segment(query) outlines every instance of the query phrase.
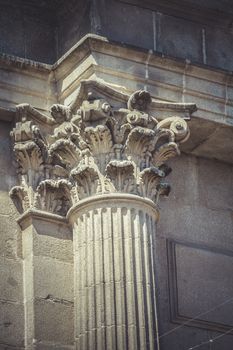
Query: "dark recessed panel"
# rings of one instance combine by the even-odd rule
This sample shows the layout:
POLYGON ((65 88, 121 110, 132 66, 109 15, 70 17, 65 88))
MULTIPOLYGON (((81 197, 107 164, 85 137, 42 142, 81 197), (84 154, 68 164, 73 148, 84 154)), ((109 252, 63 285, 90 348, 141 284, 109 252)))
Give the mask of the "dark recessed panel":
POLYGON ((210 329, 214 331, 227 332, 233 327, 233 280, 232 276, 233 268, 233 253, 226 251, 220 251, 199 246, 186 244, 170 241, 168 241, 169 280, 171 314, 172 322, 181 323, 185 323, 190 326, 194 326, 207 329, 210 329))

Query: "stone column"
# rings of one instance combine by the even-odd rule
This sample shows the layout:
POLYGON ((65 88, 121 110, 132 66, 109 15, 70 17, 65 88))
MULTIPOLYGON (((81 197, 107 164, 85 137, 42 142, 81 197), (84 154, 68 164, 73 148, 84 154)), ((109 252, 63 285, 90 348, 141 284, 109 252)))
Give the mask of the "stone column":
POLYGON ((97 350, 156 349, 157 341, 157 321, 155 289, 154 242, 158 210, 152 201, 135 195, 116 193, 97 196, 82 201, 70 210, 69 215, 74 227, 74 269, 75 281, 74 286, 76 315, 75 320, 75 340, 79 350, 89 349, 97 350))
POLYGON ((50 116, 44 115, 27 105, 20 105, 19 110, 19 122, 13 132, 16 156, 20 175, 20 185, 12 189, 11 196, 21 213, 34 209, 57 215, 68 220, 73 230, 74 280, 74 342, 77 350, 150 350, 158 348, 154 252, 156 224, 159 215, 157 205, 160 195, 168 195, 171 187, 163 181, 171 170, 165 163, 168 159, 179 154, 179 144, 188 138, 189 132, 187 124, 182 116, 165 118, 158 121, 153 115, 153 107, 168 112, 175 111, 186 116, 196 109, 193 104, 176 104, 153 101, 148 92, 139 90, 129 97, 97 82, 88 81, 82 83, 78 94, 70 106, 55 105, 51 107, 50 116))

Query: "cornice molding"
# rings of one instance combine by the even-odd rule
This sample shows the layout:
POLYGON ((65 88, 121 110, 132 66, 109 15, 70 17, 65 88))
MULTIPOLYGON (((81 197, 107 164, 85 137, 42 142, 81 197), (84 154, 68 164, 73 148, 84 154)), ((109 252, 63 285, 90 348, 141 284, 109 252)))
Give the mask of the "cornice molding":
MULTIPOLYGON (((192 133, 190 140, 181 147, 184 151, 198 156, 217 159, 225 162, 232 163, 232 158, 230 150, 232 146, 232 136, 233 131, 231 113, 232 106, 231 93, 233 82, 231 72, 226 72, 160 56, 151 52, 149 69, 156 72, 160 78, 159 80, 148 81, 148 86, 154 97, 161 95, 168 96, 169 100, 177 100, 182 93, 179 81, 185 76, 190 85, 185 87, 184 99, 195 101, 198 106, 198 112, 194 114, 190 126, 192 133), (221 142, 227 138, 228 142, 221 142), (197 88, 200 83, 200 90, 197 88), (221 140, 216 143, 216 139, 221 140)), ((136 82, 142 86, 146 83, 140 76, 126 75, 124 68, 120 70, 108 69, 101 64, 106 58, 120 59, 124 64, 128 64, 125 69, 132 64, 143 68, 148 57, 148 51, 141 50, 117 43, 108 42, 106 38, 89 35, 84 38, 57 63, 53 66, 45 65, 26 60, 24 64, 22 59, 4 59, 0 60, 1 69, 12 72, 12 81, 14 81, 14 74, 18 75, 29 84, 31 80, 39 78, 43 83, 39 90, 40 94, 33 95, 34 91, 25 91, 27 100, 32 101, 31 105, 38 106, 43 113, 47 114, 46 108, 50 103, 48 99, 43 105, 44 87, 48 83, 48 93, 52 103, 60 100, 66 104, 74 103, 74 97, 79 89, 81 78, 89 79, 94 76, 96 80, 104 82, 98 78, 103 73, 114 82, 113 75, 117 77, 118 81, 126 82, 125 87, 110 84, 110 80, 106 86, 105 94, 107 99, 107 86, 117 91, 115 98, 117 103, 117 93, 120 99, 124 95, 124 102, 127 103, 128 93, 132 93, 129 88, 137 78, 136 82), (74 73, 90 58, 92 59, 85 67, 89 69, 88 74, 81 72, 77 77, 74 73), (64 81, 67 80, 67 75, 72 75, 70 85, 64 90, 64 81), (96 54, 100 55, 95 66, 90 65, 96 54), (56 92, 55 84, 63 89, 56 92)), ((15 88, 12 83, 4 80, 2 84, 15 98, 13 102, 4 100, 0 112, 0 120, 11 121, 15 118, 15 105, 23 97, 15 93, 15 88)), ((164 110, 162 101, 158 101, 160 106, 156 106, 157 99, 153 99, 150 111, 159 120, 161 115, 167 110, 167 117, 175 107, 171 102, 171 110, 168 109, 170 102, 164 102, 164 110)), ((178 110, 180 104, 176 104, 176 115, 184 113, 178 110)))
POLYGON ((226 81, 226 74, 229 75, 228 81, 229 79, 233 82, 232 72, 228 70, 207 65, 208 64, 203 65, 191 62, 184 59, 171 57, 160 53, 145 49, 122 43, 115 41, 109 40, 105 37, 94 34, 87 34, 81 39, 60 58, 53 64, 47 64, 17 56, 1 53, 0 54, 0 68, 4 68, 4 66, 11 66, 13 70, 18 68, 22 69, 31 69, 32 71, 49 73, 52 71, 57 73, 57 70, 66 70, 64 65, 69 66, 76 65, 80 62, 92 52, 107 52, 105 53, 115 52, 115 57, 122 57, 120 56, 131 58, 135 60, 135 62, 145 62, 148 58, 148 52, 150 55, 150 65, 159 60, 165 65, 182 69, 188 65, 195 71, 195 69, 204 75, 211 71, 212 72, 226 81))

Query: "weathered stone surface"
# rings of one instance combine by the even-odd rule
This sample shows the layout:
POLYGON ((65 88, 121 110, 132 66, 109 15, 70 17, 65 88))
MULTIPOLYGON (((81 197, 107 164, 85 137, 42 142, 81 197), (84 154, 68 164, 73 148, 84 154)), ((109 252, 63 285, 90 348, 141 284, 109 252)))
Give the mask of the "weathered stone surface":
POLYGON ((23 304, 15 303, 8 302, 0 299, 0 347, 3 344, 7 345, 11 345, 15 347, 20 349, 24 344, 24 308, 23 304))
POLYGON ((55 41, 54 39, 55 35, 51 20, 52 18, 52 13, 50 13, 50 20, 48 23, 48 11, 46 11, 46 16, 38 7, 34 8, 31 6, 26 6, 24 2, 18 3, 13 2, 9 3, 3 2, 1 4, 2 11, 0 16, 1 30, 1 53, 6 53, 30 59, 38 60, 42 62, 53 63, 56 58, 55 51, 55 41), (43 49, 41 49, 41 45, 43 42, 43 49))
POLYGON ((44 299, 51 297, 52 298, 63 301, 64 303, 69 302, 73 302, 73 286, 71 282, 73 278, 73 266, 71 263, 63 262, 50 257, 34 256, 34 294, 35 298, 39 298, 44 299))
POLYGON ((11 134, 13 140, 19 184, 11 189, 10 195, 18 210, 22 215, 18 221, 22 231, 22 247, 24 263, 25 319, 25 344, 31 348, 35 342, 55 341, 66 344, 74 344, 81 350, 100 348, 113 349, 153 349, 158 345, 157 332, 157 316, 155 294, 155 269, 153 256, 155 227, 158 216, 157 204, 160 196, 169 194, 170 188, 163 180, 172 171, 166 164, 167 160, 180 154, 179 145, 189 138, 189 129, 185 120, 197 107, 192 104, 154 102, 147 90, 139 90, 129 96, 97 81, 83 81, 78 93, 70 106, 56 104, 52 106, 49 113, 44 114, 27 104, 17 105, 17 122, 11 134), (72 264, 54 258, 53 248, 44 255, 43 249, 51 237, 61 244, 66 239, 70 239, 67 218, 73 230, 74 269, 72 264), (150 115, 150 106, 155 106, 159 109, 181 114, 168 117, 160 121, 150 115), (65 315, 55 327, 54 321, 60 308, 69 307, 65 315), (74 326, 74 339, 71 334, 70 323, 74 326), (74 296, 71 280, 74 274, 74 296), (74 299, 75 320, 72 315, 74 299), (114 107, 115 100, 122 105, 114 107), (110 103, 107 98, 108 94, 113 99, 110 103))
POLYGON ((205 206, 214 210, 233 210, 233 190, 232 186, 233 172, 232 166, 218 162, 211 162, 208 160, 200 159, 198 162, 197 175, 199 179, 198 184, 198 189, 200 194, 201 202, 205 206))
MULTIPOLYGON (((15 259, 17 258, 18 249, 19 229, 19 227, 17 226, 15 214, 14 216, 8 215, 0 215, 0 256, 5 256, 3 257, 15 259)), ((5 208, 7 208, 6 206, 5 204, 5 208)))
POLYGON ((72 244, 69 229, 60 216, 57 223, 54 218, 47 216, 43 221, 43 215, 32 214, 19 221, 22 228, 22 245, 24 264, 24 286, 25 312, 27 316, 25 319, 25 342, 29 347, 36 343, 50 341, 55 344, 72 344, 73 340, 72 332, 73 322, 73 285, 72 244), (62 313, 62 317, 57 316, 59 312, 62 313), (56 334, 60 334, 59 338, 56 334), (70 242, 67 245, 66 241, 70 242))
MULTIPOLYGON (((28 57, 53 62, 87 32, 91 31, 108 37, 89 37, 79 43, 68 55, 52 66, 4 56, 0 57, 0 118, 6 121, 0 125, 0 277, 0 349, 74 349, 74 341, 80 349, 95 349, 96 338, 100 349, 154 349, 157 341, 161 350, 185 350, 217 337, 212 346, 218 350, 229 350, 232 346, 230 302, 189 323, 190 318, 225 301, 232 293, 231 266, 233 244, 232 201, 232 100, 233 94, 231 73, 214 69, 206 65, 231 69, 231 11, 217 14, 215 1, 200 2, 171 2, 127 0, 123 1, 66 1, 60 0, 23 6, 10 17, 1 13, 2 49, 28 57), (169 200, 160 200, 161 221, 156 231, 157 214, 154 204, 145 199, 149 197, 157 202, 159 190, 168 195, 168 186, 159 186, 162 172, 168 174, 169 169, 160 165, 156 169, 147 167, 156 164, 158 159, 151 161, 150 154, 155 134, 149 141, 152 128, 147 126, 147 116, 155 118, 159 122, 172 115, 188 118, 192 112, 183 102, 193 102, 199 106, 189 124, 191 132, 190 140, 179 148, 187 154, 170 164, 174 170, 168 179, 174 185, 169 200), (16 184, 26 188, 31 209, 36 204, 42 211, 28 211, 19 221, 21 229, 17 228, 15 211, 6 192, 16 184), (113 119, 120 120, 132 91, 141 89, 150 91, 154 99, 147 112, 143 110, 149 99, 138 102, 134 94, 128 103, 126 120, 131 129, 122 133, 124 140, 116 143, 116 131, 111 123, 113 119), (15 131, 16 150, 20 174, 18 184, 12 166, 11 144, 8 135, 11 128, 9 121, 15 122, 15 105, 27 101, 32 107, 24 105, 17 113, 19 125, 15 131), (71 201, 67 206, 67 195, 71 190, 69 180, 73 183, 71 201), (56 6, 59 21, 50 22, 56 6), (70 206, 70 227, 64 218, 70 206), (7 32, 6 27, 13 21, 15 30, 7 32), (82 79, 95 80, 94 89, 93 82, 79 83, 82 79), (187 8, 194 6, 192 13, 187 13, 187 8), (70 233, 73 224, 74 242, 70 233), (38 194, 36 203, 32 191, 38 194), (56 34, 52 31, 56 22, 56 34), (181 324, 188 321, 185 328, 181 324)), ((28 204, 23 189, 16 188, 20 199, 28 204)), ((164 135, 156 145, 156 149, 167 141, 164 135)), ((165 125, 165 135, 169 134, 171 126, 165 125)))
MULTIPOLYGON (((160 337, 162 350, 171 345, 178 349, 183 346, 189 348, 199 344, 220 333, 215 333, 217 326, 223 333, 229 331, 230 324, 228 311, 231 307, 231 302, 227 302, 227 297, 231 298, 231 283, 227 281, 226 275, 231 271, 231 254, 233 248, 232 233, 233 224, 232 217, 232 209, 228 208, 233 187, 227 183, 232 180, 231 167, 226 164, 194 157, 181 156, 177 161, 177 165, 168 179, 174 184, 168 200, 161 200, 161 213, 166 212, 166 216, 161 215, 157 231, 156 259, 158 288, 158 305, 161 322, 160 337), (178 325, 171 321, 171 311, 174 304, 170 297, 177 288, 171 284, 175 274, 174 267, 176 263, 181 274, 178 282, 180 305, 190 310, 185 316, 201 318, 199 314, 212 308, 217 307, 214 311, 206 314, 202 318, 209 317, 208 324, 198 323, 194 324, 187 319, 176 317, 175 321, 178 325), (174 260, 174 264, 167 266, 167 258, 171 258, 168 249, 170 242, 176 242, 178 247, 189 246, 182 257, 177 251, 178 262, 174 260), (226 263, 225 271, 219 273, 216 269, 221 268, 226 263), (196 289, 190 286, 193 282, 199 289, 201 298, 196 289), (168 279, 163 279, 169 270, 172 276, 168 279), (182 322, 188 322, 188 327, 181 327, 182 322), (202 255, 209 257, 207 261, 203 261, 202 255), (226 305, 217 306, 226 301, 226 305), (202 327, 207 328, 202 330, 195 327, 202 327), (223 300, 219 301, 219 297, 224 296, 223 300), (183 172, 185 166, 187 177, 183 172), (218 183, 217 190, 213 185, 218 183), (192 263, 187 259, 195 259, 192 263), (228 192, 228 197, 225 192, 224 187, 228 192), (218 279, 222 279, 221 284, 218 279), (212 303, 211 307, 208 303, 212 303)), ((232 341, 232 335, 221 338, 223 339, 214 345, 227 350, 232 341)))
MULTIPOLYGON (((42 234, 44 235, 37 234, 36 233, 34 237, 33 250, 35 255, 38 256, 50 257, 51 258, 58 259, 61 261, 73 262, 73 245, 71 237, 67 238, 67 239, 58 238, 51 235, 52 231, 48 231, 48 234, 42 234)), ((70 235, 71 236, 71 232, 70 235)))
MULTIPOLYGON (((11 189, 10 195, 18 211, 27 216, 34 209, 65 217, 70 208, 81 200, 97 194, 114 193, 127 193, 149 198, 157 204, 160 195, 168 195, 169 187, 163 180, 171 170, 165 164, 168 159, 180 154, 179 144, 185 142, 189 136, 189 128, 184 118, 191 115, 196 108, 193 104, 162 103, 154 101, 146 90, 139 90, 134 93, 130 97, 96 81, 83 81, 78 94, 73 102, 69 107, 57 104, 53 105, 50 110, 50 115, 44 114, 27 104, 17 105, 17 123, 11 134, 14 144, 14 153, 17 164, 19 184, 11 189), (159 121, 149 114, 150 105, 156 105, 158 109, 170 110, 184 115, 185 117, 171 116, 159 121), (105 97, 105 91, 122 100, 122 108, 118 109, 113 108, 105 97), (97 96, 97 91, 102 91, 102 97, 97 96)), ((40 231, 49 230, 48 221, 44 224, 42 219, 40 231)))
POLYGON ((190 60, 193 62, 202 62, 203 58, 201 36, 201 28, 198 24, 187 21, 180 18, 175 18, 170 16, 166 16, 162 15, 160 18, 160 34, 158 47, 160 51, 166 55, 170 56, 181 57, 185 59, 190 60))
POLYGON ((38 339, 40 341, 48 341, 68 345, 73 343, 74 336, 73 333, 73 318, 71 317, 73 309, 72 303, 57 299, 50 296, 46 299, 35 299, 35 339, 38 339))
POLYGON ((101 11, 100 24, 100 33, 105 36, 107 34, 108 38, 117 41, 148 49, 154 49, 154 44, 153 21, 152 12, 149 10, 131 6, 127 4, 123 4, 119 2, 113 1, 106 1, 106 4, 98 11, 101 11), (109 15, 110 13, 114 13, 114 16, 109 15), (137 27, 140 22, 140 28, 137 27), (144 34, 140 36, 139 32, 144 34))
POLYGON ((5 258, 0 258, 0 282, 1 280, 0 289, 0 299, 9 302, 16 302, 20 300, 23 301, 23 283, 22 266, 22 262, 20 261, 15 261, 11 259, 5 258))
POLYGON ((74 350, 74 346, 70 345, 66 345, 61 343, 51 342, 37 342, 35 345, 35 349, 38 350, 70 350, 74 350))

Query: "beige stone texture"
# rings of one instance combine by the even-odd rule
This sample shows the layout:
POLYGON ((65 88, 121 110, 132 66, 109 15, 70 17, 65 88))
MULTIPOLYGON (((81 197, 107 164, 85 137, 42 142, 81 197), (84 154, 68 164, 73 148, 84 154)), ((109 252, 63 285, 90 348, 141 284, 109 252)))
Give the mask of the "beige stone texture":
POLYGON ((230 267, 233 245, 233 174, 232 77, 230 73, 169 58, 150 52, 111 42, 100 36, 87 36, 53 65, 38 64, 16 58, 1 59, 0 68, 0 263, 0 349, 45 350, 53 349, 68 350, 153 350, 160 346, 160 350, 185 350, 214 336, 228 332, 216 350, 229 350, 232 345, 232 318, 227 314, 224 322, 224 310, 212 317, 190 321, 196 314, 196 310, 207 310, 233 293, 230 267), (168 195, 170 187, 164 182, 165 176, 173 186, 168 200, 161 196, 168 195), (13 148, 17 159, 17 175, 13 165, 13 148), (175 327, 187 321, 189 326, 175 331, 175 327), (21 216, 16 211, 8 193, 9 192, 21 216), (180 158, 169 160, 178 154, 182 152, 180 158), (164 165, 168 161, 174 172, 164 165), (221 277, 221 263, 225 268, 221 277), (169 338, 162 335, 169 331, 169 338), (201 286, 202 294, 196 286, 201 286))

